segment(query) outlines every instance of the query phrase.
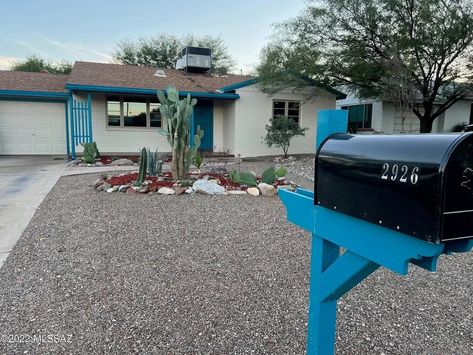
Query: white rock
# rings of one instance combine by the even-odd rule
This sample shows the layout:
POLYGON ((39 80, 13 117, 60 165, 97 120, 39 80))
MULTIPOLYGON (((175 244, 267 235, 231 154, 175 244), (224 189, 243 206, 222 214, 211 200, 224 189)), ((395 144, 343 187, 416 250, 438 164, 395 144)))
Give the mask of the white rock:
POLYGON ((260 194, 260 192, 258 188, 254 187, 251 187, 246 190, 246 191, 249 195, 254 196, 259 196, 260 194))
POLYGON ((220 184, 220 181, 216 179, 212 179, 207 181, 212 182, 217 184, 220 184))
POLYGON ((106 190, 109 194, 110 193, 114 192, 118 190, 119 186, 113 186, 106 190))
POLYGON ((193 186, 193 190, 205 194, 223 194, 226 192, 225 188, 213 182, 211 182, 207 180, 198 180, 194 182, 193 186))
POLYGON ((121 158, 123 159, 118 159, 112 162, 111 165, 116 166, 133 166, 133 161, 129 160, 131 159, 121 158))
POLYGON ((195 193, 194 192, 194 191, 192 187, 190 187, 186 189, 185 192, 187 194, 195 193))
POLYGON ((170 195, 175 194, 175 192, 172 188, 166 187, 161 187, 158 191, 157 190, 158 194, 170 195))
POLYGON ((246 191, 238 190, 230 190, 226 192, 228 193, 226 194, 233 195, 247 195, 247 192, 246 191))
POLYGON ((99 161, 98 161, 94 164, 99 167, 100 167, 104 165, 103 162, 99 161))
POLYGON ((259 185, 258 183, 258 188, 263 196, 273 197, 274 196, 278 193, 277 192, 276 188, 272 185, 265 183, 260 183, 259 185))
POLYGON ((294 186, 290 185, 280 185, 279 187, 278 185, 278 190, 281 189, 290 191, 294 191, 297 189, 294 186))
POLYGON ((130 185, 128 184, 124 185, 120 185, 118 189, 119 192, 126 192, 130 187, 130 185))

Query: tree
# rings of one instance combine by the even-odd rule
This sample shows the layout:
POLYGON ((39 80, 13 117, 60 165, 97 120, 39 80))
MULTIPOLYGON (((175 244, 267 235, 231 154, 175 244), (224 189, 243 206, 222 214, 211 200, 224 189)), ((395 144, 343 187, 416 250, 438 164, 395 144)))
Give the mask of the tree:
POLYGON ((180 58, 180 53, 183 48, 187 46, 191 46, 206 47, 212 49, 212 65, 211 70, 215 72, 225 72, 231 69, 234 64, 232 57, 229 55, 228 50, 221 37, 213 37, 209 36, 199 37, 192 35, 181 37, 165 34, 160 34, 154 37, 143 37, 136 41, 122 41, 118 43, 118 48, 114 55, 114 59, 124 64, 133 65, 153 66, 160 68, 174 68, 178 59, 180 58))
POLYGON ((431 132, 434 120, 465 95, 471 88, 473 80, 472 70, 473 36, 473 14, 471 1, 467 0, 326 0, 318 1, 310 0, 305 9, 299 16, 279 25, 277 44, 272 43, 263 51, 261 63, 257 69, 263 89, 270 92, 274 88, 301 86, 312 87, 313 83, 304 79, 310 79, 334 86, 341 86, 363 98, 375 97, 407 107, 420 119, 420 132, 431 132), (287 79, 285 85, 275 81, 287 79))
POLYGON ((294 119, 284 116, 278 116, 270 119, 270 125, 265 126, 267 132, 264 138, 265 143, 270 147, 274 146, 282 148, 284 156, 284 158, 288 158, 288 150, 290 145, 290 141, 296 136, 304 136, 307 128, 301 128, 298 123, 294 121, 294 119))
POLYGON ((34 55, 29 55, 26 59, 22 61, 18 61, 12 65, 11 70, 14 71, 37 72, 45 72, 53 74, 70 74, 72 70, 72 64, 68 62, 64 61, 60 63, 54 64, 39 56, 32 54, 34 55))

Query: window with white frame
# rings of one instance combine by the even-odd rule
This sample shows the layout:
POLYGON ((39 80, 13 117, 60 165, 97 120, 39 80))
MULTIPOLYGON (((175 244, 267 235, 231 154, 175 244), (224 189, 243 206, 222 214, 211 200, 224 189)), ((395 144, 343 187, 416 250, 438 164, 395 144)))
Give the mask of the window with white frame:
POLYGON ((148 98, 140 97, 114 96, 109 96, 107 99, 107 125, 111 128, 150 128, 161 127, 162 125, 161 117, 159 109, 160 104, 148 98))
POLYGON ((300 101, 280 100, 273 100, 273 117, 284 116, 288 117, 294 120, 298 125, 300 122, 300 101))

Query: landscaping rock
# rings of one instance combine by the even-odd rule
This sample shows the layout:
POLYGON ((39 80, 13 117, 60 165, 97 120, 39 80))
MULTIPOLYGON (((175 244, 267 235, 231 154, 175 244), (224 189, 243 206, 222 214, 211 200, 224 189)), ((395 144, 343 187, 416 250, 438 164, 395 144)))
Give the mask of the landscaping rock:
POLYGON ((274 196, 278 193, 277 192, 276 188, 272 185, 265 183, 260 183, 259 185, 258 183, 258 188, 263 196, 273 197, 274 196))
POLYGON ((169 195, 175 194, 175 192, 172 188, 166 187, 162 187, 158 190, 158 194, 169 195))
POLYGON ((205 194, 223 194, 226 192, 225 188, 213 182, 211 182, 207 180, 198 180, 194 182, 193 186, 193 190, 205 194))
POLYGON ((254 196, 259 196, 260 194, 260 192, 258 188, 254 187, 251 187, 246 190, 246 191, 249 195, 254 196))
POLYGON ((287 190, 290 191, 294 191, 297 189, 294 186, 290 185, 280 185, 279 187, 278 185, 278 190, 281 189, 287 190))
POLYGON ((192 187, 190 187, 186 189, 185 192, 186 194, 190 194, 195 192, 192 187))
POLYGON ((122 158, 123 159, 118 159, 112 162, 111 165, 116 166, 132 166, 135 164, 130 159, 122 158))
POLYGON ((100 167, 104 165, 103 162, 99 161, 98 161, 94 164, 98 167, 100 167))
POLYGON ((233 195, 247 195, 247 192, 246 191, 238 190, 230 190, 226 192, 228 193, 226 194, 233 195))
POLYGON ((98 188, 94 189, 97 191, 103 191, 104 189, 104 185, 103 184, 96 187, 98 188))
POLYGON ((220 181, 217 179, 212 179, 207 181, 212 182, 220 185, 220 181))
POLYGON ((111 187, 106 190, 108 193, 112 193, 118 191, 119 187, 120 186, 115 186, 111 187))
POLYGON ((98 179, 94 181, 93 185, 92 185, 94 189, 98 189, 96 188, 104 184, 104 180, 100 179, 98 179))
POLYGON ((147 193, 149 192, 149 188, 147 187, 143 187, 139 189, 139 193, 147 193))
POLYGON ((128 185, 123 185, 119 186, 118 191, 121 192, 125 193, 131 186, 127 184, 128 185))
POLYGON ((136 193, 136 189, 135 189, 131 187, 132 188, 127 189, 126 193, 129 194, 134 194, 136 193))
POLYGON ((174 187, 175 193, 176 195, 180 195, 184 193, 186 190, 186 188, 180 187, 176 187, 175 189, 174 187))

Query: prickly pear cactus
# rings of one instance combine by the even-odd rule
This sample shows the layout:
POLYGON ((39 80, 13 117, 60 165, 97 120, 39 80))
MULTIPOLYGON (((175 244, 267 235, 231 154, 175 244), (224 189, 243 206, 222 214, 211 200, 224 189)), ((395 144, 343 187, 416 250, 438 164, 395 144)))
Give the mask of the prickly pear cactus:
POLYGON ((181 100, 179 100, 179 92, 175 88, 171 87, 166 89, 166 95, 163 91, 158 90, 157 95, 161 104, 160 109, 163 119, 166 123, 160 133, 166 135, 172 151, 172 175, 174 180, 183 180, 188 173, 190 165, 196 153, 203 135, 203 131, 198 128, 197 133, 194 138, 194 145, 190 147, 190 131, 191 119, 194 107, 197 103, 196 98, 191 98, 190 94, 181 100))

